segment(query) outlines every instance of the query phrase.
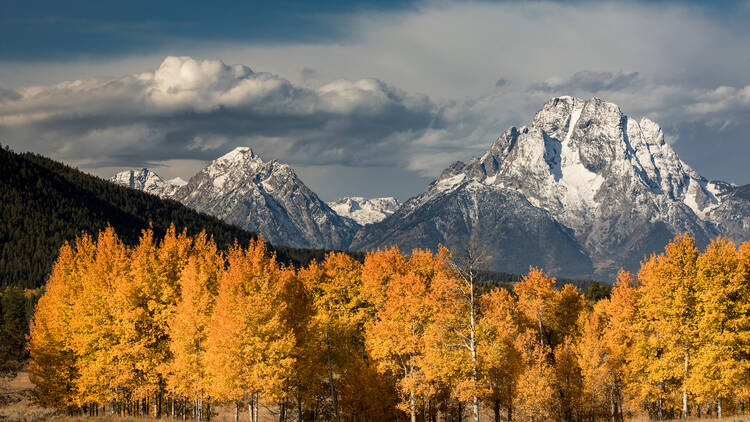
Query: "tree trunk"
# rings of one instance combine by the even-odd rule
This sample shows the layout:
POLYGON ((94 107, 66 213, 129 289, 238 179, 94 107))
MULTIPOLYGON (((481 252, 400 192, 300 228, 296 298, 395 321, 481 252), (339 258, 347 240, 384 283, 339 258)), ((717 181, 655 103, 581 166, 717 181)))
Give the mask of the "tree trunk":
POLYGON ((494 421, 496 422, 500 422, 500 401, 495 399, 493 408, 494 414, 494 421))
POLYGON ((296 400, 297 398, 297 420, 298 422, 302 422, 303 414, 302 403, 301 396, 299 390, 299 385, 297 388, 296 400))
POLYGON ((717 416, 719 420, 722 420, 722 415, 723 417, 722 410, 722 402, 721 398, 718 398, 717 401, 717 416))
POLYGON ((472 404, 473 422, 479 422, 479 404, 477 394, 476 396, 478 377, 478 368, 475 333, 476 333, 475 308, 474 285, 473 280, 473 276, 469 276, 470 302, 470 345, 472 360, 472 404))
POLYGON ((543 328, 542 323, 541 312, 539 311, 537 311, 538 323, 538 327, 540 338, 540 343, 542 347, 544 346, 543 335, 543 328))
POLYGON ((685 350, 684 355, 684 372, 682 402, 682 408, 681 419, 687 419, 688 415, 688 406, 687 387, 687 383, 689 367, 689 354, 688 350, 685 350))
POLYGON ((286 404, 285 402, 281 402, 279 406, 279 421, 281 422, 285 422, 286 416, 286 404))
POLYGON ((251 393, 249 398, 248 401, 248 410, 249 422, 254 422, 254 410, 253 397, 253 393, 251 393))
POLYGON ((462 416, 463 412, 462 403, 459 399, 458 403, 457 414, 457 422, 462 422, 462 416))
POLYGON ((507 410, 507 420, 508 422, 512 421, 512 404, 509 404, 507 410))
POLYGON ((325 335, 326 349, 329 377, 329 381, 331 393, 332 403, 334 415, 334 421, 339 422, 338 404, 337 399, 335 388, 333 380, 332 363, 330 349, 330 344, 328 336, 328 330, 326 329, 325 335))
POLYGON ((254 414, 255 418, 254 422, 258 422, 259 418, 260 403, 259 402, 259 394, 257 391, 255 394, 255 398, 254 402, 255 406, 255 410, 254 414))
POLYGON ((609 395, 610 406, 611 420, 613 422, 617 422, 616 417, 616 408, 613 396, 613 392, 614 391, 610 390, 609 395))
POLYGON ((416 422, 416 410, 415 395, 413 391, 410 391, 409 401, 410 411, 410 421, 412 422, 416 422))
POLYGON ((235 401, 235 407, 234 418, 234 422, 239 422, 239 409, 240 405, 238 401, 235 401))

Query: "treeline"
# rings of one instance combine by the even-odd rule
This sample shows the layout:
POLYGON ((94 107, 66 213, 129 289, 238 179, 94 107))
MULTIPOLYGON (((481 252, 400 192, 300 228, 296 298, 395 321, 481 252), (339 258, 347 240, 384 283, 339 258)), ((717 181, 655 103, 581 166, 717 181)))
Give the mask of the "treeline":
POLYGON ((280 264, 260 239, 222 253, 205 233, 193 237, 170 230, 160 242, 146 230, 137 245, 129 248, 109 228, 95 239, 85 236, 62 248, 31 325, 30 368, 40 402, 71 413, 132 415, 208 419, 215 404, 228 405, 257 421, 261 406, 271 410, 280 421, 460 420, 463 414, 477 422, 488 413, 496 420, 558 421, 621 420, 629 416, 645 414, 655 419, 743 413, 750 392, 750 243, 739 248, 719 238, 701 254, 689 236, 676 237, 663 254, 647 259, 637 275, 621 272, 610 296, 591 305, 573 285, 556 287, 555 279, 534 268, 511 288, 497 288, 479 294, 482 249, 475 244, 462 253, 415 251, 407 255, 396 249, 369 253, 362 264, 344 253, 334 253, 299 270, 280 264))
POLYGON ((14 286, 8 286, 0 289, 0 376, 16 372, 27 358, 25 349, 26 341, 26 336, 34 305, 41 294, 41 289, 24 289, 14 286))
MULTIPOLYGON (((166 200, 144 192, 119 186, 42 156, 30 153, 16 154, 6 146, 0 149, 0 287, 9 286, 31 289, 43 286, 57 257, 61 244, 71 242, 82 233, 93 235, 109 226, 113 226, 127 245, 137 244, 142 230, 151 227, 158 236, 163 236, 172 223, 180 229, 185 228, 194 235, 201 231, 209 232, 220 249, 226 249, 236 240, 245 245, 256 235, 238 227, 226 223, 214 217, 194 211, 173 200, 166 200)), ((273 247, 280 261, 300 266, 305 265, 313 259, 321 259, 327 251, 273 247)))

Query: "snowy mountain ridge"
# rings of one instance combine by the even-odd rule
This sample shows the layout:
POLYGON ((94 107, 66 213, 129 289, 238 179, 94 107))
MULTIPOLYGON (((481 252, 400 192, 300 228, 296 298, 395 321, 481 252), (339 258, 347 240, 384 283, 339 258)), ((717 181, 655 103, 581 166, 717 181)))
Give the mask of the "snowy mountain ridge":
POLYGON ((177 181, 167 183, 152 171, 146 170, 144 183, 141 176, 136 177, 137 183, 130 183, 127 174, 141 175, 137 171, 123 172, 112 178, 113 182, 177 200, 194 209, 217 217, 251 231, 261 233, 265 239, 275 244, 305 248, 344 249, 360 226, 351 219, 340 216, 335 212, 302 182, 291 167, 277 161, 264 161, 248 147, 238 147, 210 163, 180 187, 177 181))
POLYGON ((171 197, 181 187, 188 183, 178 177, 170 180, 165 180, 148 168, 141 168, 120 172, 111 177, 109 181, 120 185, 140 190, 165 198, 171 197))
POLYGON ((351 219, 362 225, 372 224, 381 221, 394 212, 399 208, 401 204, 396 198, 392 197, 372 198, 368 199, 363 197, 346 197, 327 203, 334 211, 340 215, 351 219))

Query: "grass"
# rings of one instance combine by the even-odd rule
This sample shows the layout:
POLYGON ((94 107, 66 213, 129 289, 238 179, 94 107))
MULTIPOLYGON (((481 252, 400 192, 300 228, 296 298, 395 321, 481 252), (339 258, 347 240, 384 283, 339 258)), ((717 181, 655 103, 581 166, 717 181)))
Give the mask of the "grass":
MULTIPOLYGON (((85 422, 94 419, 98 422, 144 422, 150 420, 157 421, 153 418, 148 418, 121 417, 108 415, 94 418, 77 416, 71 417, 57 414, 54 410, 38 406, 33 400, 33 385, 30 381, 28 372, 20 371, 13 377, 0 377, 0 422, 33 422, 44 421, 53 419, 62 422, 85 422)), ((215 412, 211 421, 219 421, 234 422, 234 408, 230 406, 218 406, 211 409, 215 412)), ((261 407, 260 422, 278 421, 278 416, 270 410, 261 407)), ((750 422, 750 416, 727 416, 720 421, 724 422, 750 422)), ((687 422, 718 422, 718 418, 688 418, 687 422)), ((628 422, 649 422, 648 417, 643 416, 629 419, 628 422)), ((240 421, 248 420, 247 408, 241 408, 240 421)), ((490 413, 482 414, 483 420, 489 421, 493 419, 490 413)), ((470 420, 466 416, 465 421, 470 420)), ((170 419, 159 419, 162 421, 170 419)), ((674 420, 680 422, 684 420, 674 420)))

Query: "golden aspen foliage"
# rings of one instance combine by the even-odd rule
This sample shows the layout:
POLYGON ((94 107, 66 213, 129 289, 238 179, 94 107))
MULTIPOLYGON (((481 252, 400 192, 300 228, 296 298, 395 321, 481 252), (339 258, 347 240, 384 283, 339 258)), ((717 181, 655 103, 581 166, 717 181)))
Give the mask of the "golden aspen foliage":
POLYGON ((69 346, 70 339, 68 329, 71 318, 72 303, 77 293, 73 279, 76 265, 74 251, 67 243, 61 247, 59 256, 52 270, 45 292, 39 300, 30 327, 29 351, 30 355, 29 364, 30 378, 36 387, 36 398, 42 405, 62 410, 69 409, 74 406, 75 387, 74 383, 77 376, 77 367, 74 353, 69 346))
POLYGON ((258 395, 266 402, 277 402, 283 395, 285 385, 290 376, 294 363, 292 351, 295 346, 294 334, 286 325, 285 283, 288 270, 282 269, 261 238, 251 242, 247 249, 243 250, 236 247, 229 252, 227 269, 221 278, 207 341, 207 367, 211 384, 210 394, 221 401, 237 401, 247 397, 254 401, 256 415, 259 408, 258 395))
POLYGON ((527 275, 521 277, 521 281, 514 285, 514 291, 518 297, 518 308, 527 326, 536 331, 537 339, 542 346, 549 343, 550 330, 552 322, 553 306, 555 295, 555 279, 545 274, 542 270, 532 267, 527 275))
POLYGON ((502 289, 494 289, 481 297, 480 302, 481 315, 478 333, 478 352, 481 386, 481 396, 486 403, 492 407, 496 422, 500 420, 500 411, 502 406, 506 411, 506 419, 512 418, 513 408, 513 401, 516 391, 519 377, 523 369, 523 358, 522 353, 517 346, 516 340, 520 333, 520 325, 517 307, 513 298, 508 290, 502 289))
POLYGON ((391 375, 397 380, 397 387, 401 396, 401 409, 410 414, 412 422, 416 420, 418 400, 424 391, 424 375, 421 368, 424 351, 424 334, 433 316, 434 310, 428 300, 433 279, 440 272, 439 264, 432 253, 427 251, 415 250, 407 261, 397 250, 391 249, 390 251, 368 254, 364 265, 364 269, 373 269, 365 279, 364 286, 373 286, 373 291, 379 291, 378 296, 382 298, 375 320, 367 327, 365 335, 368 354, 376 361, 379 372, 391 375))
POLYGON ((593 418, 606 416, 611 420, 622 421, 624 417, 623 406, 627 375, 627 364, 632 343, 631 332, 635 314, 636 288, 634 276, 621 269, 609 298, 595 303, 591 312, 582 316, 582 331, 577 347, 582 376, 584 381, 583 402, 583 412, 593 418))
POLYGON ((692 362, 697 347, 696 306, 696 264, 699 252, 692 238, 687 235, 678 235, 665 249, 665 254, 652 257, 642 264, 638 277, 641 283, 637 306, 635 355, 632 362, 641 399, 646 401, 658 417, 664 417, 666 410, 684 409, 689 395, 688 384, 692 362))
POLYGON ((548 421, 554 419, 556 407, 556 393, 553 381, 555 377, 555 369, 549 362, 550 351, 549 346, 540 344, 538 333, 530 330, 519 336, 516 341, 517 347, 522 350, 523 370, 519 376, 516 391, 515 407, 513 418, 517 420, 526 420, 532 422, 548 421))
POLYGON ((375 311, 379 310, 386 299, 387 286, 394 277, 401 276, 407 272, 407 256, 394 246, 386 250, 370 252, 366 255, 362 272, 362 293, 367 300, 372 303, 375 311))
POLYGON ((99 235, 95 244, 90 244, 86 241, 80 243, 77 249, 83 254, 85 263, 81 262, 81 288, 73 305, 74 318, 70 320, 71 340, 71 347, 77 357, 78 369, 78 376, 76 380, 78 405, 82 406, 88 403, 103 403, 116 399, 113 370, 115 366, 111 349, 120 342, 114 327, 115 316, 111 304, 112 293, 115 285, 124 281, 129 267, 129 255, 127 249, 118 238, 113 228, 109 227, 99 235))
POLYGON ((696 394, 699 400, 712 401, 731 399, 738 393, 740 385, 747 384, 750 365, 748 358, 748 333, 750 333, 750 282, 743 273, 739 254, 733 243, 724 238, 718 238, 711 242, 704 253, 697 260, 697 291, 696 310, 698 315, 697 326, 699 346, 692 361, 694 366, 690 380, 691 391, 696 394))
POLYGON ((202 231, 194 240, 193 252, 180 276, 180 295, 174 312, 168 322, 168 333, 170 340, 170 350, 172 357, 168 369, 168 388, 171 393, 181 397, 200 398, 207 397, 208 391, 206 360, 206 343, 213 309, 218 291, 219 280, 224 270, 224 257, 218 252, 214 242, 202 231))

